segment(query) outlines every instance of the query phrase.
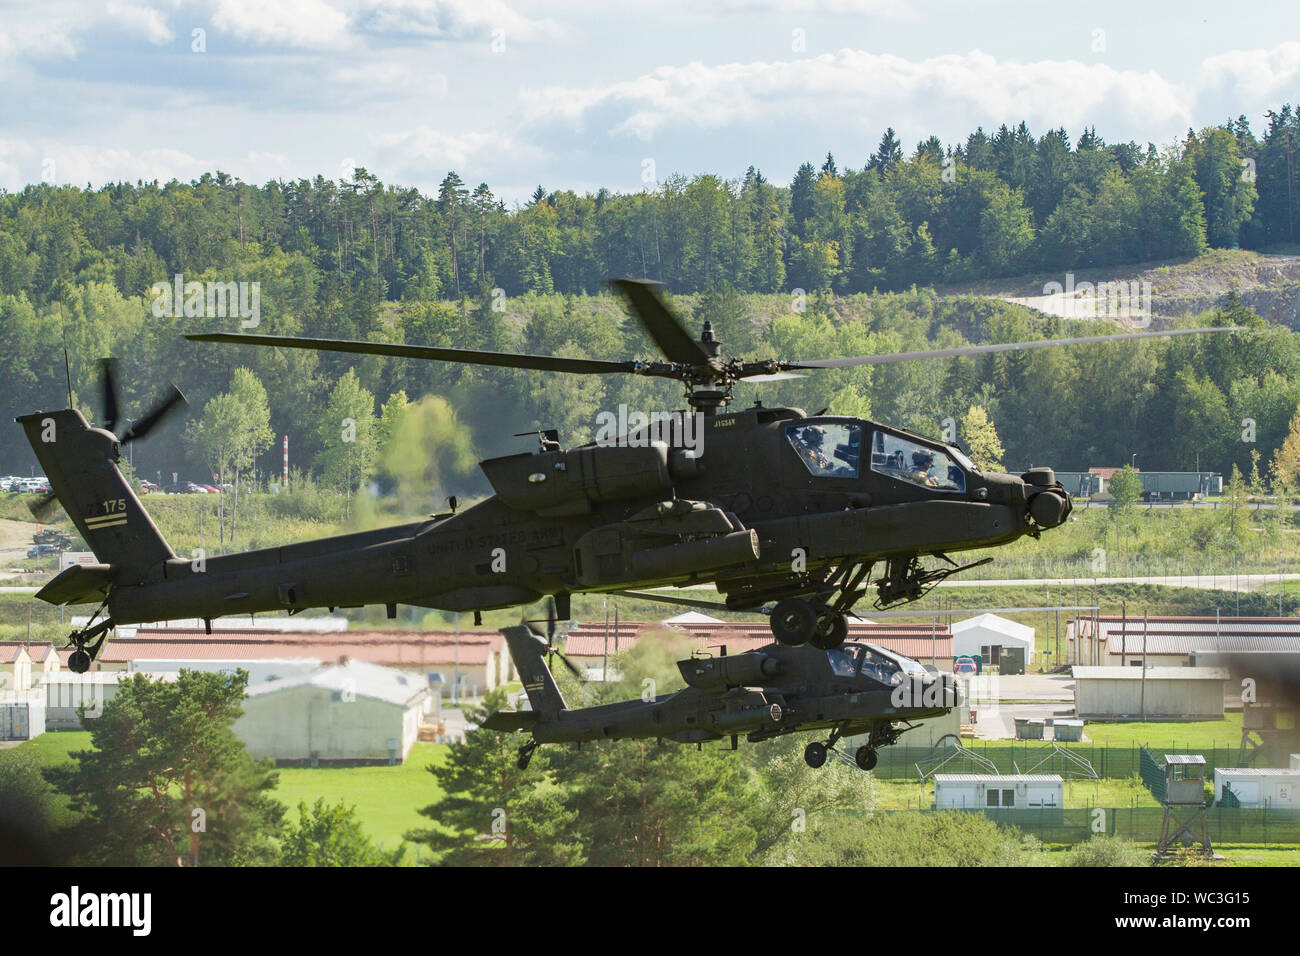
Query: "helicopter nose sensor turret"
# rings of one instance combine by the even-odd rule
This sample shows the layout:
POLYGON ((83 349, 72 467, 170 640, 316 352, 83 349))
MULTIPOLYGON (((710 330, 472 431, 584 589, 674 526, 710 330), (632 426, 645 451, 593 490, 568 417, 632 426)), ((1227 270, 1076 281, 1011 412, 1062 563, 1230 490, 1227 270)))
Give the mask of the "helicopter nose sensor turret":
POLYGON ((1035 523, 1041 528, 1054 528, 1064 523, 1073 508, 1068 493, 1057 483, 1052 468, 1031 468, 1020 477, 1025 483, 1029 504, 1029 512, 1035 523))

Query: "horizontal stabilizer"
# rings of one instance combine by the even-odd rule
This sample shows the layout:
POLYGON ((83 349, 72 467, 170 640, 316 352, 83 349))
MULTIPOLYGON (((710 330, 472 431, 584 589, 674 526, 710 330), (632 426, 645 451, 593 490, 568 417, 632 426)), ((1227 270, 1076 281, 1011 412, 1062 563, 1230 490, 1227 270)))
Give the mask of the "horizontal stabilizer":
POLYGON ((37 592, 36 597, 53 605, 95 603, 102 602, 106 596, 113 579, 113 568, 108 564, 78 564, 69 567, 60 573, 37 592))
POLYGON ((530 730, 536 725, 538 718, 536 713, 529 711, 498 711, 486 719, 482 725, 486 729, 502 732, 512 732, 530 730))

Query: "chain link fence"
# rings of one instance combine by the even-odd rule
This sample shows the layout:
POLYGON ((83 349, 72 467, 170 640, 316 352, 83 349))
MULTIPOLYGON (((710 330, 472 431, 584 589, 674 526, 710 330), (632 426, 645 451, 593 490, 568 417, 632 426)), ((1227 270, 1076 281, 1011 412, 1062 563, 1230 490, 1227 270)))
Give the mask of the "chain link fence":
MULTIPOLYGON (((938 769, 932 766, 936 751, 929 747, 897 745, 881 749, 874 775, 881 780, 918 780, 920 776, 916 764, 926 758, 931 773, 987 773, 987 769, 963 754, 974 754, 991 762, 999 773, 1010 774, 1030 772, 1046 774, 1057 773, 1067 779, 1079 779, 1078 768, 1057 756, 1039 765, 1052 751, 1051 743, 1008 741, 969 741, 938 769)), ((1128 779, 1139 775, 1141 768, 1141 745, 1079 744, 1058 744, 1062 749, 1089 762, 1100 778, 1128 779)), ((1154 755, 1191 753, 1204 755, 1206 762, 1206 777, 1211 778, 1215 767, 1234 768, 1239 766, 1240 749, 1236 747, 1199 747, 1184 743, 1172 742, 1162 747, 1147 745, 1154 755)))
MULTIPOLYGON (((1073 844, 1087 841, 1097 835, 1119 836, 1137 843, 1155 843, 1160 839, 1165 811, 1159 807, 1104 808, 1092 807, 1069 809, 1025 809, 892 810, 884 813, 984 813, 1000 826, 1014 827, 1046 844, 1073 844)), ((1264 808, 1237 809, 1215 807, 1207 810, 1210 838, 1214 844, 1300 844, 1300 810, 1283 810, 1264 808)), ((1184 819, 1189 815, 1184 811, 1180 818, 1184 819)))

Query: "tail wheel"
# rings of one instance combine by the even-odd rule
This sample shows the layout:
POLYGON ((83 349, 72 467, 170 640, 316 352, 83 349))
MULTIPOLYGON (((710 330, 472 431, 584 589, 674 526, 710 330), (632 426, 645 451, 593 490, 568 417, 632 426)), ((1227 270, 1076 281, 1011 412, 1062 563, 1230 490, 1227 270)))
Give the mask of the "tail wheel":
POLYGON ((848 638, 848 625, 846 616, 826 608, 817 619, 815 630, 809 641, 819 649, 829 650, 838 647, 848 638))
POLYGON ((805 644, 814 634, 817 628, 818 619, 816 609, 808 602, 797 599, 785 599, 778 602, 771 613, 769 620, 770 629, 779 643, 794 646, 805 644))
POLYGON ((864 771, 870 771, 876 766, 878 759, 877 751, 867 746, 860 746, 855 753, 855 761, 858 767, 864 771))
POLYGON ((806 763, 813 768, 818 768, 824 765, 826 761, 828 751, 826 745, 820 742, 813 741, 806 746, 804 755, 806 763))

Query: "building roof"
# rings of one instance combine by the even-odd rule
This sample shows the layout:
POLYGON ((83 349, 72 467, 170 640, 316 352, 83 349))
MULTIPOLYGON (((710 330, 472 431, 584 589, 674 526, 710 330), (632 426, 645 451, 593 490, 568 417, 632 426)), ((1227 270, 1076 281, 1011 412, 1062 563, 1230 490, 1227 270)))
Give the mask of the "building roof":
POLYGON ((398 630, 380 630, 293 634, 247 629, 218 631, 208 636, 202 629, 154 629, 129 638, 114 637, 106 642, 97 659, 106 663, 128 663, 139 660, 248 660, 313 658, 325 661, 353 659, 389 667, 420 668, 451 665, 480 666, 504 649, 504 639, 497 631, 461 633, 458 640, 454 633, 398 630))
POLYGON ((1072 675, 1076 680, 1123 680, 1138 681, 1144 678, 1148 680, 1212 680, 1225 681, 1229 679, 1229 671, 1224 668, 1202 667, 1153 667, 1147 668, 1115 666, 1073 666, 1072 675))
POLYGON ((364 661, 350 660, 343 663, 328 666, 311 673, 251 684, 247 691, 249 698, 264 697, 296 688, 311 686, 333 692, 343 692, 404 707, 411 706, 424 698, 428 693, 428 684, 397 669, 378 666, 364 661))
MULTIPOLYGON (((221 617, 210 619, 213 631, 240 630, 249 630, 297 633, 335 633, 349 630, 349 619, 334 615, 313 615, 277 616, 268 614, 259 617, 244 615, 221 617)), ((167 621, 153 622, 119 626, 116 630, 119 637, 130 636, 141 630, 205 629, 203 619, 176 619, 167 621)), ((84 627, 89 619, 88 615, 76 615, 69 620, 72 627, 84 627)))
POLYGON ((1202 755, 1196 754, 1166 754, 1162 756, 1166 764, 1189 765, 1202 765, 1206 763, 1205 759, 1202 755))
MULTIPOLYGON (((1147 654, 1187 656, 1196 651, 1221 651, 1229 653, 1252 651, 1300 651, 1300 618, 1274 617, 1196 617, 1162 616, 1142 618, 1107 615, 1097 619, 1097 638, 1106 642, 1107 652, 1114 655, 1141 655, 1144 640, 1147 654)), ((1070 622, 1068 629, 1071 639, 1077 634, 1087 638, 1092 636, 1093 622, 1088 618, 1080 618, 1070 622)))
POLYGON ((1060 775, 1014 774, 936 774, 932 776, 936 782, 951 783, 995 783, 1014 782, 1037 783, 1064 783, 1063 779, 1060 775))
POLYGON ((0 663, 13 663, 17 661, 28 648, 24 644, 16 642, 0 642, 0 663))
POLYGON ((720 619, 714 618, 700 612, 691 610, 666 619, 660 622, 667 625, 674 626, 685 624, 698 624, 717 625, 723 623, 720 619))
POLYGON ((1279 768, 1215 768, 1215 774, 1227 777, 1245 777, 1278 776, 1287 777, 1300 776, 1300 768, 1295 769, 1279 768))
MULTIPOLYGON (((848 640, 869 642, 914 659, 930 658, 932 651, 936 658, 950 658, 952 654, 952 636, 944 625, 933 628, 927 624, 867 624, 850 620, 848 640)), ((678 624, 672 630, 706 647, 725 644, 731 654, 758 649, 774 642, 768 623, 745 621, 711 624, 678 624)), ((581 623, 567 632, 564 648, 567 657, 602 658, 606 651, 606 629, 603 622, 581 623)), ((616 631, 612 623, 609 627, 608 651, 612 654, 629 650, 646 634, 666 636, 670 633, 662 624, 638 622, 620 622, 616 631)))
POLYGON ((986 612, 970 618, 953 623, 951 630, 954 635, 958 635, 968 630, 980 627, 987 628, 1030 643, 1034 641, 1035 629, 990 612, 986 612))

